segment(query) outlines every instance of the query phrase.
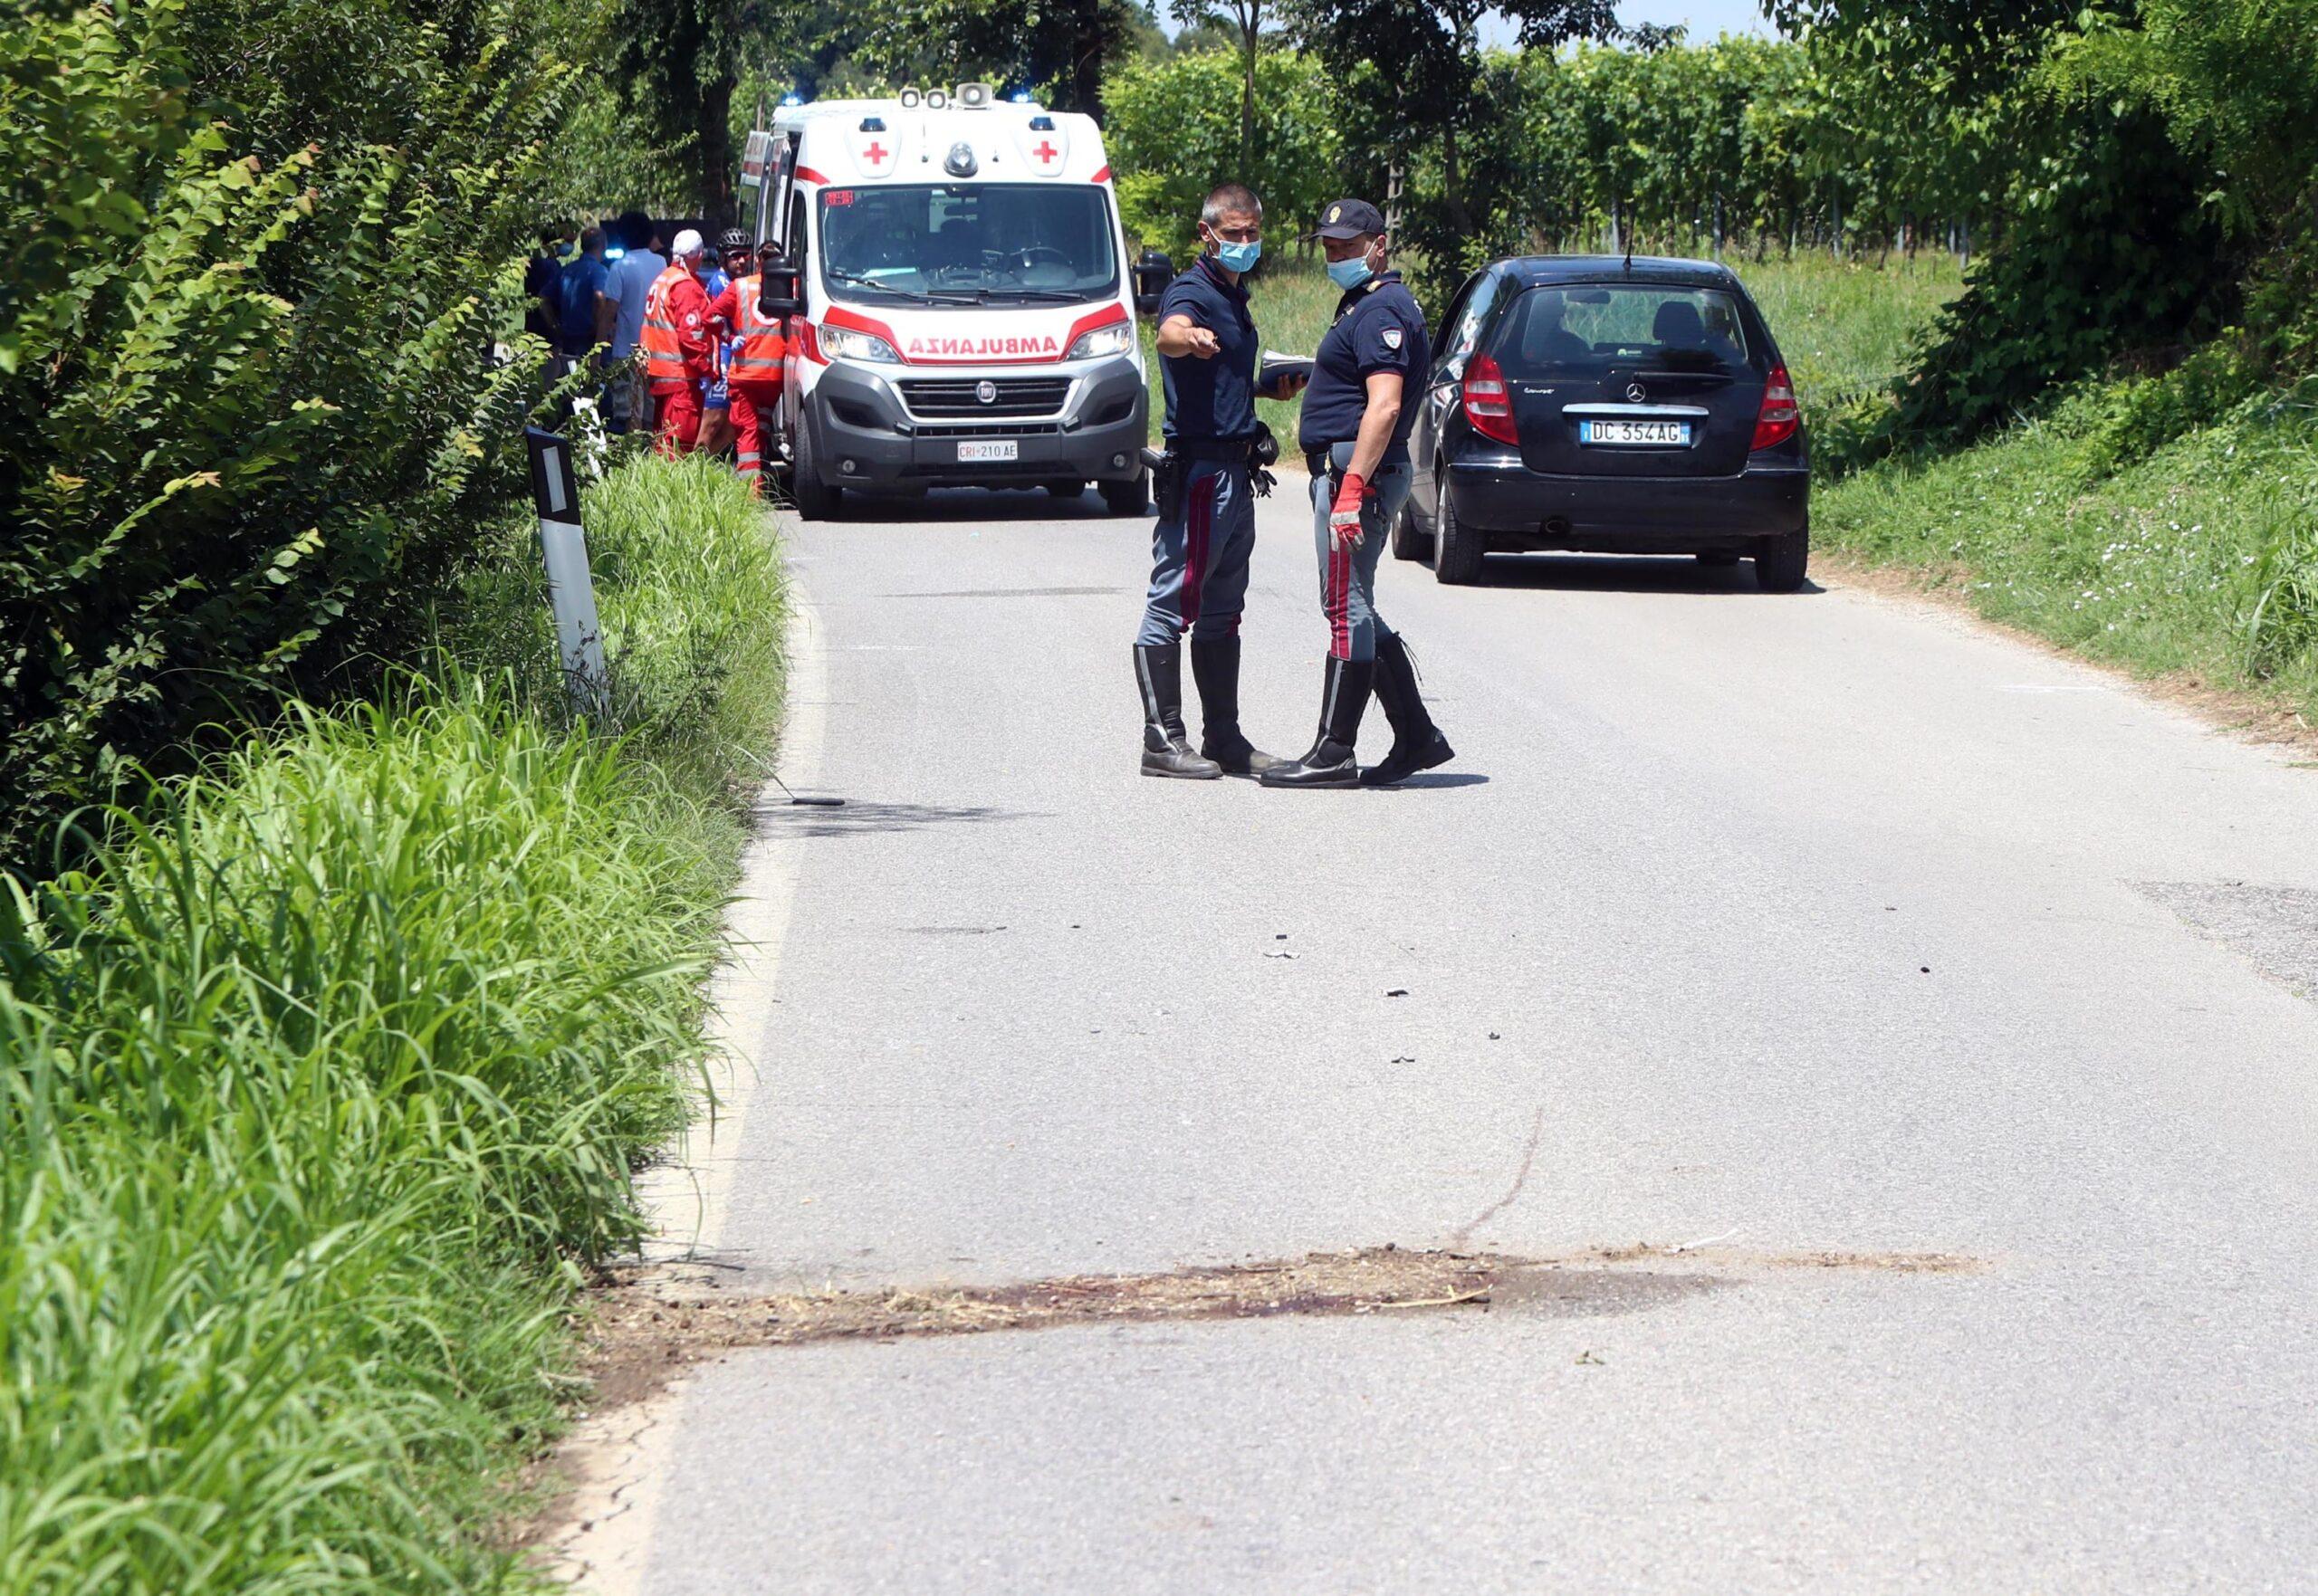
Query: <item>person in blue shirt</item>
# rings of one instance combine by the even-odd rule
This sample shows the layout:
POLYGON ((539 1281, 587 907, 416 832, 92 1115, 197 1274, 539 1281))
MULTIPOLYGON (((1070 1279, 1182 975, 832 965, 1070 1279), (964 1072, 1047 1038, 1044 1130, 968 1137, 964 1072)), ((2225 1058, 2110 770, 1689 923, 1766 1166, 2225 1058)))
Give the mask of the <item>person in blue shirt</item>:
MULTIPOLYGON (((1255 534, 1252 503, 1255 446, 1264 432, 1255 412, 1260 348, 1244 278, 1260 257, 1262 211, 1259 197, 1245 186, 1226 183, 1207 196, 1197 227, 1203 251, 1162 296, 1156 339, 1163 376, 1166 464, 1161 471, 1150 586, 1134 653, 1145 717, 1141 769, 1148 776, 1186 779, 1259 775, 1285 762, 1254 749, 1239 726, 1240 625, 1255 534), (1203 714, 1201 750, 1192 750, 1182 715, 1181 638, 1187 630, 1203 714)), ((1300 376, 1285 379, 1260 397, 1288 398, 1303 385, 1300 376)))
POLYGON ((556 287, 559 317, 558 352, 570 361, 586 358, 599 342, 598 301, 602 295, 608 272, 602 228, 591 225, 582 230, 580 238, 580 253, 562 266, 556 287))
POLYGON ((1383 545, 1410 492, 1409 439, 1417 405, 1430 367, 1430 342, 1422 313, 1398 272, 1388 269, 1384 217, 1371 204, 1349 197, 1327 206, 1318 230, 1330 278, 1343 291, 1332 327, 1320 341, 1300 417, 1298 441, 1309 465, 1322 606, 1330 631, 1319 729, 1312 748, 1294 763, 1262 774, 1265 785, 1283 787, 1391 785, 1453 758, 1453 750, 1428 716, 1406 645, 1375 612, 1375 581, 1383 545), (1394 728, 1394 744, 1384 762, 1363 772, 1355 763, 1355 735, 1372 689, 1394 728))

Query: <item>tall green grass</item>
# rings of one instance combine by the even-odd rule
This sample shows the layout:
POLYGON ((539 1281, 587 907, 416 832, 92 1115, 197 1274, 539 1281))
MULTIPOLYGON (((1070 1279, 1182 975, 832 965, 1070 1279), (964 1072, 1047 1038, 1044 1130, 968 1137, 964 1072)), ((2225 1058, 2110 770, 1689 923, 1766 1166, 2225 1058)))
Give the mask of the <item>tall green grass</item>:
POLYGON ((1933 461, 1888 461, 1818 491, 1814 508, 1815 537, 1876 564, 1916 567, 1927 583, 1961 590, 1981 612, 2142 674, 2189 674, 2211 683, 2274 693, 2308 712, 2318 712, 2318 390, 2262 395, 2146 453, 2119 447, 2119 425, 2131 425, 2144 384, 2093 383, 2040 416, 1977 446, 1933 461))
POLYGON ((737 855, 736 764, 777 709, 778 557, 752 501, 705 464, 627 466, 589 495, 619 724, 603 732, 567 722, 527 592, 534 555, 513 532, 476 561, 439 680, 411 683, 393 702, 339 713, 301 712, 116 822, 89 869, 9 894, 0 915, 0 1591, 4 1592, 455 1591, 529 1585, 532 1577, 492 1536, 503 1475, 553 1426, 565 1298, 580 1266, 628 1245, 637 1227, 629 1171, 679 1123, 700 1084, 700 985, 737 855), (472 651, 485 637, 522 667, 503 670, 472 651))

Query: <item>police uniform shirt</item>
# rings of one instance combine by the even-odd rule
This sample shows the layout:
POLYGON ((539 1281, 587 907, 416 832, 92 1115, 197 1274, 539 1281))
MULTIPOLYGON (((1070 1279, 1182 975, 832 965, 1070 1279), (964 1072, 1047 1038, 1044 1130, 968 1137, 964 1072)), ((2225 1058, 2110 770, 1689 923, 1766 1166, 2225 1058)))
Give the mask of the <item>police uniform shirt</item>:
POLYGON ((1191 355, 1164 357, 1161 361, 1165 407, 1163 434, 1170 442, 1237 441, 1253 437, 1259 426, 1254 404, 1259 343, 1244 286, 1229 281, 1212 256, 1203 255, 1173 280, 1162 298, 1159 325, 1180 314, 1216 334, 1219 353, 1205 360, 1191 355))
POLYGON ((1408 460, 1407 440, 1416 417, 1420 390, 1430 366, 1430 345, 1422 313, 1397 272, 1387 271, 1342 297, 1334 324, 1320 340, 1300 416, 1298 444, 1307 454, 1355 439, 1367 403, 1366 378, 1379 373, 1396 373, 1403 378, 1403 406, 1380 464, 1403 464, 1408 460))

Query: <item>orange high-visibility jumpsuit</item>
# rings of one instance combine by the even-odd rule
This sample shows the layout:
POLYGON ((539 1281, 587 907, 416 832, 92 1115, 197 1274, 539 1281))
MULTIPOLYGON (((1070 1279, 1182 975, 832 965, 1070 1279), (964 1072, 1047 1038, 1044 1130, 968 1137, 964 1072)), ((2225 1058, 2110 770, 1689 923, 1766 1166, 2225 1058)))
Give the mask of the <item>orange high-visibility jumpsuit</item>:
POLYGON ((671 457, 691 452, 696 444, 701 418, 702 386, 713 377, 714 343, 707 322, 709 306, 706 292, 686 263, 675 260, 650 284, 639 346, 645 353, 646 377, 658 412, 658 452, 671 457))
POLYGON ((760 310, 761 275, 753 272, 733 280, 711 305, 709 318, 732 328, 738 339, 727 368, 726 380, 735 435, 738 472, 754 492, 760 489, 761 476, 776 426, 787 341, 782 320, 764 316, 760 310))

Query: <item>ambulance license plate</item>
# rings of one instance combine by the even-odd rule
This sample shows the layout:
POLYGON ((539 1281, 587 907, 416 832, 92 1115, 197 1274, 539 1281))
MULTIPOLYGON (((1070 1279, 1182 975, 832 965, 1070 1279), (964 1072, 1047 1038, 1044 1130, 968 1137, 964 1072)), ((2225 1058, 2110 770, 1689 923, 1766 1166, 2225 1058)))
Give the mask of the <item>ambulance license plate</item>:
POLYGON ((1688 447, 1692 440, 1690 422, 1614 420, 1588 420, 1580 422, 1580 441, 1582 444, 1669 447, 1688 447))
POLYGON ((961 463, 1011 462, 1019 459, 1019 441, 1008 440, 960 441, 957 444, 956 459, 961 463))

